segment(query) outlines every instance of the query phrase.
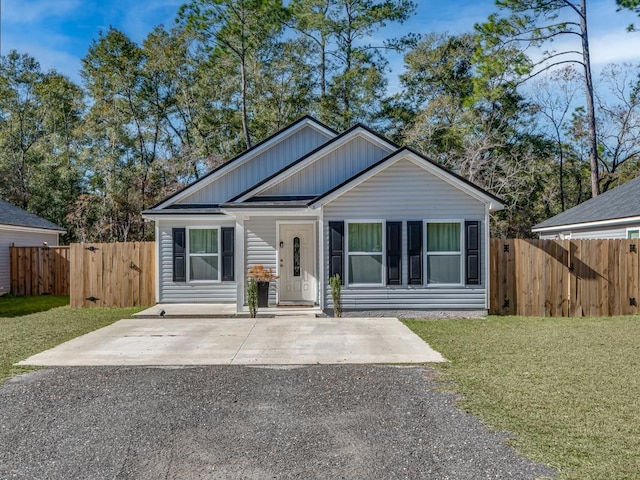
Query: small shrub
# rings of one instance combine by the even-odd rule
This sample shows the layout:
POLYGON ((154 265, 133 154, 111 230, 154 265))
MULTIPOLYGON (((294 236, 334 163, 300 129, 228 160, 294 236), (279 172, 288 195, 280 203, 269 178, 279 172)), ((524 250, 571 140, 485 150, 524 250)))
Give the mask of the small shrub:
POLYGON ((251 318, 256 318, 258 306, 258 286, 256 280, 252 278, 248 281, 247 292, 247 299, 251 318))
POLYGON ((329 278, 329 281, 331 289, 335 317, 342 317, 341 296, 341 280, 339 274, 335 274, 335 275, 329 278))

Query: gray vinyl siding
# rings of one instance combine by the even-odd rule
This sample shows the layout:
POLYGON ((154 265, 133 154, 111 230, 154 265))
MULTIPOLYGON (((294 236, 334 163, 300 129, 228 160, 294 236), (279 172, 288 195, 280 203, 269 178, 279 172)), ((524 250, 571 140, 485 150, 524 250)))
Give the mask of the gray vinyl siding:
POLYGON ((191 195, 179 201, 178 204, 219 204, 227 201, 311 151, 327 141, 329 137, 313 128, 307 126, 258 155, 242 164, 191 195))
MULTIPOLYGON (((186 228, 198 226, 225 227, 235 227, 235 220, 219 217, 207 220, 183 222, 177 221, 163 221, 159 223, 159 238, 155 240, 159 243, 159 282, 159 302, 164 303, 235 303, 237 296, 237 282, 205 283, 173 282, 173 247, 172 228, 186 228)), ((242 251, 235 254, 242 254, 242 251)))
MULTIPOLYGON (((402 264, 403 286, 342 287, 342 304, 345 309, 459 309, 486 310, 486 284, 487 274, 485 266, 486 250, 485 233, 487 229, 484 204, 407 160, 401 160, 324 206, 324 269, 329 272, 328 221, 366 220, 403 221, 402 242, 403 247, 402 264), (408 274, 406 245, 407 241, 407 222, 421 220, 469 220, 480 221, 481 286, 425 286, 407 285, 408 274)), ((325 306, 332 308, 331 290, 325 277, 325 306)), ((427 256, 423 250, 423 266, 427 256)), ((347 253, 345 247, 345 266, 347 261, 347 253)), ((461 261, 465 262, 463 249, 461 261)))
POLYGON ((340 184, 389 154, 390 150, 384 149, 362 136, 356 136, 347 143, 325 155, 279 183, 261 193, 261 195, 271 196, 290 195, 319 195, 340 184))
MULTIPOLYGON (((274 272, 278 272, 277 259, 277 220, 293 221, 297 220, 304 221, 310 221, 309 217, 296 218, 292 217, 279 218, 275 217, 254 217, 244 222, 245 236, 245 249, 246 253, 245 268, 245 282, 246 280, 246 271, 255 265, 262 265, 266 268, 272 268, 274 272)), ((269 301, 272 306, 276 303, 276 294, 277 282, 271 282, 269 293, 269 301)), ((316 272, 319 271, 316 264, 316 272)))
MULTIPOLYGON (((276 218, 272 217, 256 217, 244 222, 245 231, 245 249, 246 253, 245 268, 245 282, 246 280, 246 271, 255 265, 262 265, 266 268, 272 268, 275 273, 277 269, 276 242, 277 235, 276 230, 276 218)), ((275 282, 271 282, 269 292, 269 304, 275 304, 276 300, 276 286, 275 282)))
POLYGON ((572 229, 560 230, 553 233, 545 233, 540 235, 540 239, 556 239, 561 232, 564 235, 571 233, 571 239, 627 239, 627 228, 634 229, 640 229, 640 225, 625 225, 623 226, 613 226, 598 228, 578 229, 580 230, 572 229))
POLYGON ((10 287, 10 251, 9 247, 13 244, 16 246, 43 246, 43 242, 47 242, 49 246, 58 246, 58 233, 51 233, 29 232, 17 230, 4 230, 0 224, 0 291, 9 291, 10 287))

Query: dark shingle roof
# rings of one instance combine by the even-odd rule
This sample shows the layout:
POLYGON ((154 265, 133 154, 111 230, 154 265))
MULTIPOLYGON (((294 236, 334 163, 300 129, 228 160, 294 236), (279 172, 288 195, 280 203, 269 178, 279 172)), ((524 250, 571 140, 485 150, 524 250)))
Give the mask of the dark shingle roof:
POLYGON ((561 226, 582 223, 625 218, 630 217, 640 216, 640 176, 624 184, 586 201, 576 206, 538 224, 533 227, 534 230, 540 228, 561 226))
POLYGON ((0 199, 0 224, 54 230, 64 232, 65 229, 47 220, 0 199))

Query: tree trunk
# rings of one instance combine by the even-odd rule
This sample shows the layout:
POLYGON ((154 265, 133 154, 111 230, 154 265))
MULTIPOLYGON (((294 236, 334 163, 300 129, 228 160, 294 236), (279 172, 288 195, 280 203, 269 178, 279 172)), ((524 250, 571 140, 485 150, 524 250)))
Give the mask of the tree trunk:
POLYGON ((597 134, 594 103, 594 92, 590 61, 590 55, 587 26, 587 21, 586 0, 582 0, 581 13, 580 17, 581 21, 581 33, 583 56, 583 61, 585 73, 585 80, 587 107, 587 116, 589 140, 589 151, 591 178, 591 183, 592 197, 596 197, 600 193, 599 184, 597 138, 597 134))
POLYGON ((246 70, 245 60, 244 56, 241 60, 241 106, 242 126, 246 144, 247 149, 251 148, 252 145, 248 125, 247 100, 246 70))

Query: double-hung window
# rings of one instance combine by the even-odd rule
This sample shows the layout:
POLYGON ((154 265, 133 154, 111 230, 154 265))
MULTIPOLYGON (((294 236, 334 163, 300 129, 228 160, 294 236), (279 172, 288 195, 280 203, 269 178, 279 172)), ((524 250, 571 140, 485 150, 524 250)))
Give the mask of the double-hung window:
POLYGON ((219 256, 220 248, 219 241, 220 237, 218 228, 190 228, 188 231, 188 251, 189 281, 220 281, 220 261, 219 256))
POLYGON ((356 285, 383 285, 383 273, 383 223, 380 221, 369 221, 367 222, 349 222, 347 231, 348 243, 348 283, 356 285))
POLYGON ((638 228, 634 229, 627 229, 627 239, 636 239, 640 238, 640 229, 636 229, 638 228))
POLYGON ((462 281, 462 233, 461 222, 426 222, 426 246, 427 284, 460 285, 462 281))

